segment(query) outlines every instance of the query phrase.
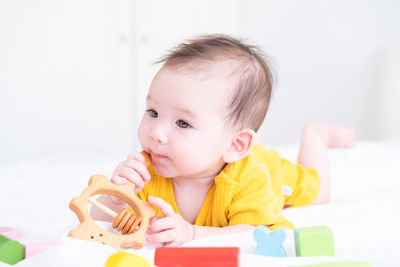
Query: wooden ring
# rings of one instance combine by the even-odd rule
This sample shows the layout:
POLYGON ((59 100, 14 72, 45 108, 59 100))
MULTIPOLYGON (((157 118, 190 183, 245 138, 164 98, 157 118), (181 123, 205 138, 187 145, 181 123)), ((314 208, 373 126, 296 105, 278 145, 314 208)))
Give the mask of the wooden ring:
MULTIPOLYGON (((85 189, 83 191, 80 196, 72 199, 69 206, 72 211, 77 215, 80 222, 80 225, 69 233, 68 236, 78 238, 85 240, 97 242, 108 245, 118 250, 122 247, 141 248, 146 242, 145 234, 149 225, 150 219, 154 217, 156 213, 152 205, 145 201, 140 200, 133 192, 135 186, 133 183, 129 182, 123 185, 117 185, 113 183, 106 177, 102 175, 93 175, 88 182, 89 186, 85 189), (97 225, 90 216, 87 206, 88 198, 98 194, 104 194, 113 195, 125 201, 134 211, 138 219, 134 221, 139 221, 136 225, 132 233, 129 231, 127 235, 115 234, 108 232, 97 225), (136 230, 137 224, 140 227, 136 230)), ((131 231, 135 223, 130 228, 131 231)))

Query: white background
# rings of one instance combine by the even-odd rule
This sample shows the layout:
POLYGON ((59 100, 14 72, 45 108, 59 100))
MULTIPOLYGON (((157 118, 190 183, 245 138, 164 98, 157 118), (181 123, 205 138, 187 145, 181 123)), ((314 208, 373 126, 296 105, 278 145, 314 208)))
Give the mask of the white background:
POLYGON ((354 128, 359 139, 399 139, 400 70, 400 1, 393 0, 349 1, 308 0, 266 1, 225 0, 221 1, 174 1, 84 0, 54 1, 2 0, 0 7, 0 164, 26 160, 68 149, 96 149, 101 153, 126 153, 137 148, 136 130, 144 105, 146 91, 157 68, 152 63, 178 42, 201 33, 227 33, 246 38, 251 43, 261 46, 272 57, 278 78, 278 84, 265 125, 263 142, 271 146, 299 141, 302 127, 306 121, 323 121, 340 124, 354 128))

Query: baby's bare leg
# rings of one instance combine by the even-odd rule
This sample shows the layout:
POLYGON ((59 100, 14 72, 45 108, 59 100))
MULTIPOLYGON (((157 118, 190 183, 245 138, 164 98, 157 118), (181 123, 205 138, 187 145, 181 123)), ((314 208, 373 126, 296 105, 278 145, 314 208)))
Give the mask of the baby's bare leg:
POLYGON ((329 148, 350 148, 355 146, 356 144, 354 133, 351 129, 348 129, 341 126, 321 123, 308 123, 304 128, 298 158, 298 163, 304 166, 315 168, 319 173, 321 184, 320 194, 314 202, 315 204, 320 203, 327 203, 330 199, 330 165, 328 151, 329 148))

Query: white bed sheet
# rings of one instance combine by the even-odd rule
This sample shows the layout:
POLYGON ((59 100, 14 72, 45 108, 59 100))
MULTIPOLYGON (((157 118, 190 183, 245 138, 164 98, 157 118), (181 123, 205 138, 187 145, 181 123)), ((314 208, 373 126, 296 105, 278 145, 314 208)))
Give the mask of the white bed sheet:
MULTIPOLYGON (((244 233, 212 237, 191 242, 185 246, 241 246, 241 266, 291 266, 328 261, 355 260, 368 262, 375 266, 400 266, 400 232, 399 228, 400 220, 397 205, 400 201, 400 174, 398 170, 400 163, 400 146, 391 144, 374 142, 361 142, 356 149, 332 151, 332 181, 333 198, 332 203, 284 210, 282 213, 298 227, 321 225, 326 225, 333 229, 336 257, 297 257, 276 258, 252 255, 255 244, 252 238, 252 233, 244 233)), ((67 233, 78 225, 77 217, 68 207, 70 199, 78 195, 87 185, 87 181, 92 174, 99 173, 109 176, 116 165, 125 155, 108 155, 101 151, 76 151, 62 152, 35 160, 12 165, 0 166, 0 227, 8 226, 17 229, 20 234, 22 243, 57 242, 61 244, 38 255, 20 262, 15 266, 103 266, 106 259, 115 251, 110 248, 95 243, 82 241, 66 237, 67 233)), ((295 159, 297 151, 295 144, 278 149, 283 155, 290 159, 295 159)), ((145 247, 139 251, 129 250, 153 260, 154 247, 145 247)), ((290 250, 292 246, 289 236, 284 246, 290 250)))

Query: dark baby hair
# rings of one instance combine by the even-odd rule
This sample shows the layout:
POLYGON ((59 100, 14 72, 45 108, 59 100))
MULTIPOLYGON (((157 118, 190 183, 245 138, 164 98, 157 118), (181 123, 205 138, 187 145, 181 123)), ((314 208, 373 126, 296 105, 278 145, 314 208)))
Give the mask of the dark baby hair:
POLYGON ((228 75, 233 75, 232 79, 234 87, 226 116, 226 124, 235 127, 257 131, 261 125, 266 115, 270 102, 274 80, 270 66, 264 53, 261 49, 255 46, 246 44, 242 41, 229 35, 214 34, 199 36, 180 44, 164 57, 157 61, 157 63, 164 63, 164 66, 171 67, 185 67, 185 65, 206 66, 212 63, 226 62, 231 66, 228 71, 228 75))

